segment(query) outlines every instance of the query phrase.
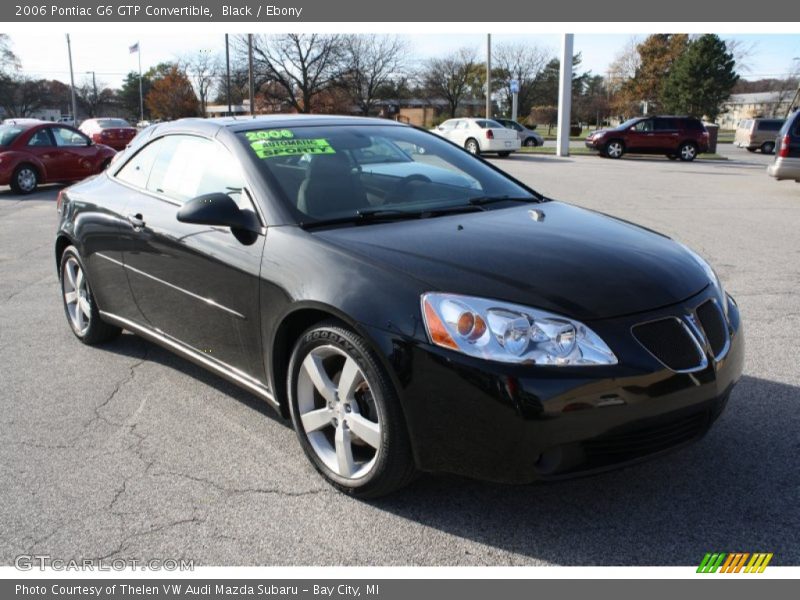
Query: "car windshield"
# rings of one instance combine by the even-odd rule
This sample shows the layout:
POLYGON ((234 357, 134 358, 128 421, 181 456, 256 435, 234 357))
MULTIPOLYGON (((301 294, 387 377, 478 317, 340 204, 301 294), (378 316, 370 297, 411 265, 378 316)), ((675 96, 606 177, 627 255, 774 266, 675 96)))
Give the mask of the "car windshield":
POLYGON ((22 133, 23 129, 12 125, 2 125, 0 128, 0 146, 7 146, 13 143, 16 138, 22 133))
POLYGON ((98 119, 96 122, 101 129, 112 128, 128 128, 132 126, 125 120, 123 119, 98 119))
POLYGON ((340 125, 258 129, 238 133, 264 178, 281 190, 283 200, 302 225, 334 221, 361 220, 366 216, 380 215, 387 218, 435 216, 460 208, 481 210, 490 203, 542 200, 527 189, 439 137, 410 127, 391 125, 340 125))
POLYGON ((633 118, 626 121, 622 123, 618 126, 618 129, 626 129, 636 124, 642 120, 642 119, 643 118, 639 117, 637 118, 633 118))

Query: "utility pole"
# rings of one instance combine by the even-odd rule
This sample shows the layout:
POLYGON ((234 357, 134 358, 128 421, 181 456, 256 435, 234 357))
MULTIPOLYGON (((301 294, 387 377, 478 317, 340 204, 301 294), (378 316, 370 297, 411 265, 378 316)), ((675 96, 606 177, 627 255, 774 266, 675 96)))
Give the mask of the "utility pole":
POLYGON ((574 34, 563 34, 561 51, 558 120, 557 143, 557 156, 569 156, 571 113, 572 78, 573 62, 573 42, 574 34))
POLYGON ((255 97, 254 70, 253 47, 253 35, 248 33, 248 62, 249 106, 251 115, 255 115, 255 97))
POLYGON ((229 36, 226 32, 225 37, 225 45, 226 67, 226 95, 228 107, 228 115, 232 117, 231 89, 230 61, 229 48, 229 36))
POLYGON ((71 49, 71 43, 69 34, 66 34, 66 38, 68 50, 69 66, 70 70, 71 92, 72 111, 73 125, 77 126, 77 103, 76 98, 73 67, 71 49))
POLYGON ((492 117, 491 110, 492 103, 491 98, 491 36, 490 32, 487 36, 487 48, 486 71, 486 95, 485 116, 488 120, 492 117))

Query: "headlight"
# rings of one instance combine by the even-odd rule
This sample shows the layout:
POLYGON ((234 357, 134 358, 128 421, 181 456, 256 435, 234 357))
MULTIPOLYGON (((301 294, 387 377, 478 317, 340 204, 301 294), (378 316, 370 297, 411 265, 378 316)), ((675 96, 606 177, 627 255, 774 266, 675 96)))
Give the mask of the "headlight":
POLYGON ((728 301, 726 292, 722 283, 716 272, 707 261, 689 247, 679 242, 679 243, 703 270, 708 278, 710 283, 715 286, 718 292, 718 299, 726 318, 728 317, 728 301))
POLYGON ((433 344, 479 358, 509 363, 563 366, 615 365, 619 361, 603 340, 584 324, 565 317, 533 308, 487 299, 443 293, 426 293, 420 298, 427 334, 433 344))

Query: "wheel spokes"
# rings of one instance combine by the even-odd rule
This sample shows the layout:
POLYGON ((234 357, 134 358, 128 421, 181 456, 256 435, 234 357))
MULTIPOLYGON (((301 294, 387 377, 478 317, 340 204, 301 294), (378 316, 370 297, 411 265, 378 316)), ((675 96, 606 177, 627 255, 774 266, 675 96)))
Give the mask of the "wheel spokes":
POLYGON ((68 282, 73 290, 77 290, 78 289, 76 281, 76 275, 74 269, 73 262, 68 262, 65 269, 65 273, 67 277, 68 282))
POLYGON ((307 356, 303 362, 303 367, 317 390, 327 402, 332 403, 336 401, 336 387, 331 380, 325 371, 321 358, 316 356, 312 353, 307 356))
POLYGON ((324 408, 310 411, 301 415, 301 421, 306 432, 309 433, 316 431, 330 425, 334 415, 334 411, 325 406, 324 408))
POLYGON ((347 418, 347 422, 353 434, 357 435, 360 439, 373 448, 377 449, 380 447, 381 437, 380 424, 370 421, 360 414, 352 413, 347 418))
POLYGON ((339 379, 338 388, 338 397, 340 401, 349 400, 353 400, 353 394, 358 384, 363 380, 363 376, 359 368, 354 359, 348 357, 345 362, 339 379))
POLYGON ((78 297, 78 293, 77 292, 73 290, 74 291, 66 292, 64 296, 67 304, 73 304, 77 301, 78 297))
POLYGON ((88 319, 91 314, 91 307, 88 300, 84 297, 80 297, 78 300, 78 305, 83 315, 88 319))
POLYGON ((338 468, 337 470, 338 474, 344 477, 351 477, 355 471, 355 465, 352 452, 350 429, 345 424, 340 422, 336 429, 335 438, 335 448, 338 468))

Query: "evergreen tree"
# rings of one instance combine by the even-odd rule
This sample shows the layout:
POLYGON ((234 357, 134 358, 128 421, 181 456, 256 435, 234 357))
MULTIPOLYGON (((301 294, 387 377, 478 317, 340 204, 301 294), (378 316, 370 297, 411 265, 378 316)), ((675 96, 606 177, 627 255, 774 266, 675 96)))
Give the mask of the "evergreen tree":
POLYGON ((720 113, 722 104, 729 96, 739 77, 736 72, 734 55, 728 50, 725 42, 715 34, 705 34, 690 42, 686 51, 678 58, 665 82, 663 93, 664 109, 669 112, 707 118, 714 122, 720 113))

